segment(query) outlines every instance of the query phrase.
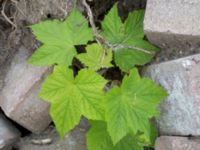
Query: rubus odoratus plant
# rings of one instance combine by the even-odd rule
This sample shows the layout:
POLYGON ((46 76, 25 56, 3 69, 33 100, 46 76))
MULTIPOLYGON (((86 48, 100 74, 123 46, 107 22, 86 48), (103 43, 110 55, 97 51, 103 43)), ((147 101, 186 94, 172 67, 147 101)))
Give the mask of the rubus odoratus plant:
POLYGON ((45 80, 42 86, 39 97, 51 104, 50 114, 61 137, 77 126, 79 124, 81 117, 87 118, 91 126, 87 134, 87 146, 88 150, 143 150, 145 146, 153 146, 157 132, 154 126, 151 122, 151 119, 159 115, 158 105, 167 95, 164 89, 146 77, 140 77, 136 66, 141 66, 151 61, 158 49, 154 46, 144 39, 143 23, 144 15, 144 10, 139 10, 129 13, 127 18, 123 23, 118 14, 117 4, 110 10, 101 23, 101 28, 97 30, 94 23, 92 13, 88 4, 83 0, 83 3, 87 11, 89 22, 77 9, 73 9, 69 15, 64 21, 54 20, 47 20, 31 26, 33 33, 42 44, 36 51, 28 61, 31 64, 41 66, 54 66, 53 72, 45 80), (122 81, 118 81, 118 84, 108 87, 109 83, 113 82, 106 80, 102 72, 112 67, 118 67, 124 76, 122 81), (71 66, 74 59, 79 60, 83 66, 76 74, 71 66), (76 49, 78 45, 85 45, 85 52, 78 53, 76 49))

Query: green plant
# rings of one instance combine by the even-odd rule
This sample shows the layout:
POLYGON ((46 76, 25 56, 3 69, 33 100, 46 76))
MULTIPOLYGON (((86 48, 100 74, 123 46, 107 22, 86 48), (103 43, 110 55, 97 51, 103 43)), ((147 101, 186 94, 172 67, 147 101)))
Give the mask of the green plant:
POLYGON ((87 140, 88 150, 142 150, 144 146, 153 146, 156 135, 156 130, 151 122, 151 118, 159 115, 157 108, 158 105, 167 95, 164 89, 156 84, 148 78, 141 78, 134 65, 144 65, 150 61, 158 49, 154 46, 144 39, 143 25, 144 11, 141 10, 130 13, 127 19, 123 23, 118 15, 117 5, 115 5, 105 17, 101 24, 102 28, 97 31, 92 20, 91 11, 85 2, 92 28, 88 27, 88 22, 82 14, 78 10, 74 9, 64 21, 52 20, 54 21, 44 21, 32 26, 32 30, 37 39, 44 44, 32 55, 28 62, 35 65, 44 66, 54 65, 53 73, 47 77, 43 84, 39 95, 43 99, 47 101, 51 104, 51 108, 50 113, 58 131, 62 137, 77 125, 78 125, 82 116, 86 117, 92 126, 87 135, 87 140), (110 67, 116 67, 117 65, 125 75, 120 85, 115 85, 108 88, 108 81, 103 77, 103 73, 110 67), (80 70, 76 76, 71 67, 73 59, 77 58, 85 67, 80 70), (76 45, 85 45, 86 52, 77 54, 76 45))

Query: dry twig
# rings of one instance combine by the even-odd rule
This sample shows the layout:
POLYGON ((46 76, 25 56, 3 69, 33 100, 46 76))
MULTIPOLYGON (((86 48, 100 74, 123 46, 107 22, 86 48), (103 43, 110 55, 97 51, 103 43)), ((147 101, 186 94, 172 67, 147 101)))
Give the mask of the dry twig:
POLYGON ((17 25, 12 22, 7 16, 5 13, 5 8, 7 1, 8 0, 4 0, 6 1, 2 4, 2 8, 1 13, 5 20, 9 23, 15 28, 17 28, 17 25))
POLYGON ((103 67, 104 60, 106 55, 107 47, 106 43, 103 37, 99 34, 94 21, 94 17, 92 11, 90 7, 87 3, 86 0, 82 0, 82 2, 86 9, 88 17, 89 17, 89 21, 92 28, 94 35, 95 33, 96 40, 98 43, 99 44, 103 46, 104 50, 101 62, 102 69, 103 67))
POLYGON ((82 3, 86 9, 88 17, 89 17, 89 21, 93 31, 95 35, 96 39, 99 44, 105 44, 105 41, 103 37, 99 34, 97 29, 95 25, 94 19, 92 11, 90 7, 87 3, 86 0, 82 0, 82 3))

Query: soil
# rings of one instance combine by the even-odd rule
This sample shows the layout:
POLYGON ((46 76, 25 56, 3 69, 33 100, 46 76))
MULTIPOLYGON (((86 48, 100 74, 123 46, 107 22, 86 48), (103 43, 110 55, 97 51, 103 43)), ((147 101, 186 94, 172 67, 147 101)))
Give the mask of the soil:
POLYGON ((161 49, 159 53, 157 53, 157 55, 155 57, 154 61, 151 62, 154 63, 158 63, 167 61, 172 60, 179 58, 185 57, 188 56, 195 54, 196 54, 200 53, 200 49, 189 49, 186 51, 185 49, 184 51, 170 48, 171 49, 161 49))

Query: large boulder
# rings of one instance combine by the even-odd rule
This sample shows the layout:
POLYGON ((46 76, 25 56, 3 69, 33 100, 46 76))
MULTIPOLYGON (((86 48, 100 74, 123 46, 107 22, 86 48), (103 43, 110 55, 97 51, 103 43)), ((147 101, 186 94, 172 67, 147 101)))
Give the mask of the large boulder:
POLYGON ((161 135, 181 135, 185 136, 190 135, 199 136, 200 134, 200 75, 200 54, 195 55, 179 59, 158 64, 151 65, 146 68, 143 73, 144 75, 149 77, 156 81, 156 82, 164 87, 167 91, 169 95, 166 100, 162 102, 160 106, 161 116, 157 120, 158 127, 161 135))
POLYGON ((156 141, 155 150, 199 150, 200 148, 200 140, 197 138, 180 137, 170 136, 163 136, 159 137, 156 141))
POLYGON ((0 150, 10 150, 14 144, 18 141, 19 141, 20 133, 4 116, 0 111, 0 150))
POLYGON ((31 52, 23 47, 21 47, 16 54, 13 59, 10 66, 5 78, 4 85, 0 94, 0 106, 3 110, 7 116, 29 130, 33 132, 39 132, 45 129, 50 123, 51 119, 49 115, 49 104, 43 101, 38 98, 38 93, 40 89, 41 82, 42 82, 45 76, 50 70, 50 68, 44 67, 38 67, 27 64, 26 60, 30 56, 31 52))
POLYGON ((200 35, 200 30, 199 26, 200 22, 200 1, 198 0, 148 0, 147 3, 144 24, 144 29, 148 39, 153 43, 160 47, 165 48, 172 48, 176 49, 187 50, 191 48, 197 48, 199 47, 200 35))

